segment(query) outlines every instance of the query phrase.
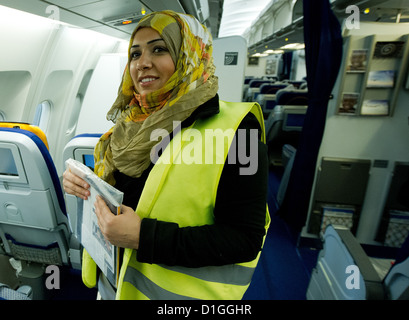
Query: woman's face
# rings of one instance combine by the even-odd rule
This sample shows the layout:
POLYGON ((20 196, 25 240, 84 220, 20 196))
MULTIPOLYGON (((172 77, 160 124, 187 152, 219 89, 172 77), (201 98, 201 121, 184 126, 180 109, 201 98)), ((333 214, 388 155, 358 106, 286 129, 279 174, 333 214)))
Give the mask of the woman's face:
POLYGON ((175 66, 165 42, 156 30, 146 27, 136 31, 130 51, 130 74, 136 91, 140 94, 146 94, 162 88, 175 71, 175 66))

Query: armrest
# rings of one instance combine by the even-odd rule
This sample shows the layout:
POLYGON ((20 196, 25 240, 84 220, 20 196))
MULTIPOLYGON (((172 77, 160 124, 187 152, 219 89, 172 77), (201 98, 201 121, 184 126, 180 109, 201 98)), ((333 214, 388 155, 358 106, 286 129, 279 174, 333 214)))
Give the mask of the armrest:
POLYGON ((381 300, 385 298, 385 294, 383 284, 378 274, 369 259, 369 258, 349 229, 338 228, 334 227, 334 229, 338 234, 345 245, 358 268, 363 278, 365 284, 366 290, 366 300, 381 300))

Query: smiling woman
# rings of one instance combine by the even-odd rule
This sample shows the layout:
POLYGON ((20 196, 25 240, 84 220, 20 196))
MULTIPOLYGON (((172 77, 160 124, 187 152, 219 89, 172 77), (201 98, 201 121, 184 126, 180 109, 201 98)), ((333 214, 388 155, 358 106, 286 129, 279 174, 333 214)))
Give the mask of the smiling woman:
MULTIPOLYGON (((105 238, 114 245, 125 249, 116 295, 116 299, 240 299, 250 283, 270 220, 266 205, 267 183, 267 162, 262 111, 258 104, 218 101, 218 79, 214 73, 212 37, 206 28, 191 16, 170 11, 154 12, 142 19, 131 36, 128 54, 128 61, 117 98, 107 116, 115 121, 114 127, 101 137, 95 148, 95 173, 124 193, 122 215, 114 215, 100 198, 95 209, 100 229, 105 238), (168 132, 159 145, 150 135, 157 129, 168 132), (151 155, 159 147, 164 147, 160 157, 171 161, 151 162, 151 155), (171 150, 183 156, 183 161, 174 161, 166 156, 171 150), (249 165, 248 153, 254 154, 249 165), (254 171, 242 173, 242 168, 254 171), (189 142, 181 139, 187 135, 189 142), (178 128, 173 127, 176 121, 178 128)), ((87 189, 67 171, 63 174, 65 190, 71 194, 89 196, 87 189)), ((95 265, 88 256, 84 256, 83 274, 87 287, 95 285, 95 265)))

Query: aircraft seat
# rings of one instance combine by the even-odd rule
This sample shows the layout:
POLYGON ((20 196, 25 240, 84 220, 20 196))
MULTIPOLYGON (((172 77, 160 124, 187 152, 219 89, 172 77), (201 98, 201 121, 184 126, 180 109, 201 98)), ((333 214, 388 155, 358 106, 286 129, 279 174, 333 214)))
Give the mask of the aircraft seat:
POLYGON ((68 158, 72 158, 93 168, 93 155, 95 146, 99 140, 102 134, 100 133, 84 133, 74 137, 68 142, 63 151, 63 159, 64 163, 63 164, 65 168, 65 162, 68 158))
POLYGON ((296 153, 296 148, 289 144, 285 144, 282 149, 282 162, 284 169, 283 175, 281 180, 280 183, 276 198, 277 200, 278 208, 282 205, 285 195, 289 181, 294 161, 296 153))
POLYGON ((306 82, 305 80, 294 81, 296 80, 290 80, 289 83, 295 87, 293 88, 300 89, 301 89, 301 86, 307 83, 306 82))
POLYGON ((256 79, 252 76, 246 76, 244 80, 242 92, 242 100, 245 101, 246 96, 248 88, 249 88, 249 84, 251 80, 256 79))
MULTIPOLYGON (((0 123, 0 249, 0 255, 12 257, 19 263, 21 275, 24 279, 24 274, 36 274, 36 279, 44 277, 44 265, 75 266, 75 253, 70 251, 78 249, 76 242, 71 237, 62 189, 52 158, 45 143, 37 134, 44 138, 42 131, 37 127, 26 124, 15 124, 11 127, 7 124, 0 123)), ((40 285, 44 286, 44 282, 39 279, 40 285)))
POLYGON ((264 119, 267 119, 269 114, 274 108, 276 104, 276 95, 278 91, 283 89, 289 87, 289 84, 276 83, 272 84, 266 83, 260 86, 260 91, 256 98, 256 100, 260 105, 261 106, 263 111, 264 119))
POLYGON ((399 254, 395 262, 388 259, 376 259, 368 257, 364 250, 352 234, 349 229, 339 226, 335 226, 331 224, 327 226, 324 235, 324 246, 319 255, 316 267, 314 268, 307 291, 307 299, 312 300, 409 300, 409 236, 403 245, 399 254))
POLYGON ((269 159, 270 164, 281 165, 282 163, 282 149, 285 144, 291 145, 295 148, 297 148, 299 138, 303 125, 308 106, 282 105, 277 105, 269 116, 266 121, 266 134, 269 159))
MULTIPOLYGON (((75 137, 64 147, 63 156, 64 166, 67 159, 71 158, 85 164, 93 170, 94 168, 94 149, 102 134, 82 134, 75 137)), ((82 228, 80 224, 77 220, 77 216, 81 212, 83 204, 83 200, 73 195, 65 194, 68 214, 70 220, 70 224, 75 236, 79 238, 80 232, 78 228, 82 228)), ((112 287, 101 272, 98 284, 98 291, 103 300, 113 300, 115 297, 115 292, 112 291, 112 287)))
POLYGON ((269 80, 266 80, 254 79, 249 82, 249 86, 246 93, 245 92, 244 101, 250 102, 255 101, 256 101, 257 95, 259 94, 261 85, 264 84, 269 84, 273 83, 269 80))
POLYGON ((304 89, 296 89, 287 87, 289 88, 280 90, 276 93, 276 101, 277 105, 308 105, 308 90, 304 89))

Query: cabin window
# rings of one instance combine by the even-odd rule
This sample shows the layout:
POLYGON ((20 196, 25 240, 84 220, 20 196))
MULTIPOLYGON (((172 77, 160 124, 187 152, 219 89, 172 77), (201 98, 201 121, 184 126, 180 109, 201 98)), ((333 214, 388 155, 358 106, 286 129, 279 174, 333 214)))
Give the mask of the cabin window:
POLYGON ((46 100, 41 102, 41 103, 37 105, 36 110, 33 121, 33 124, 37 126, 44 132, 46 132, 51 112, 52 105, 51 101, 46 100))
POLYGON ((5 121, 6 119, 5 113, 2 111, 0 111, 0 121, 5 121))

